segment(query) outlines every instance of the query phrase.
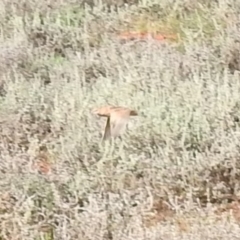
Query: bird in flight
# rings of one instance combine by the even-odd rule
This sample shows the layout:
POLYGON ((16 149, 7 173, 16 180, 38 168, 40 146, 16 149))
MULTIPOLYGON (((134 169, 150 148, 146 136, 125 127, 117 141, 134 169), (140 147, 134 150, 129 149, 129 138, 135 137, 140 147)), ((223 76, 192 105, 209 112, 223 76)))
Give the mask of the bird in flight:
POLYGON ((106 140, 112 137, 116 137, 120 135, 125 129, 128 122, 130 118, 130 116, 136 116, 139 114, 135 111, 125 107, 107 106, 103 106, 105 107, 101 107, 93 109, 92 113, 97 115, 101 117, 106 117, 107 119, 105 128, 102 140, 106 140))

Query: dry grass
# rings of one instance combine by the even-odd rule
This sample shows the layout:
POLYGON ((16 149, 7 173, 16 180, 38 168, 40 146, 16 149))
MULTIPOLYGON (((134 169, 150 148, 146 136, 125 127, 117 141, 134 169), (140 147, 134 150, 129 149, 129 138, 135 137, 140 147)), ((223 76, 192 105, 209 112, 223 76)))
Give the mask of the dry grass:
POLYGON ((180 1, 154 1, 120 1, 84 1, 84 5, 69 1, 37 1, 33 0, 19 1, 6 1, 0 2, 0 187, 0 240, 103 239, 125 240, 136 239, 142 240, 153 239, 239 239, 240 153, 240 133, 239 72, 240 68, 239 49, 239 18, 240 4, 233 0, 227 2, 222 0, 180 1), (99 144, 103 122, 99 121, 90 113, 92 108, 108 104, 132 107, 140 114, 129 123, 129 130, 119 139, 99 144), (125 30, 163 32, 178 34, 177 42, 165 41, 161 42, 151 39, 121 42, 118 33, 125 30))

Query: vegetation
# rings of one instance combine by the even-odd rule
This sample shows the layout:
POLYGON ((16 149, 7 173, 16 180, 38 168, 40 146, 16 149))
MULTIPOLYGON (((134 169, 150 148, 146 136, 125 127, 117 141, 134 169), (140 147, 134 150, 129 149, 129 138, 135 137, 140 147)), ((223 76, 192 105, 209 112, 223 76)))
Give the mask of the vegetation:
POLYGON ((240 206, 238 200, 240 189, 240 123, 239 72, 240 68, 239 47, 239 23, 240 1, 205 0, 195 1, 191 0, 179 1, 170 0, 154 1, 107 0, 75 2, 70 0, 38 1, 34 0, 16 1, 9 0, 0 2, 0 187, 0 240, 77 239, 87 240, 105 239, 123 240, 137 239, 141 240, 164 239, 236 239, 239 235, 240 206), (100 144, 104 121, 91 114, 91 109, 108 104, 130 107, 138 111, 140 116, 130 120, 127 132, 120 138, 100 144), (121 41, 121 33, 127 31, 177 35, 175 40, 138 39, 121 41))

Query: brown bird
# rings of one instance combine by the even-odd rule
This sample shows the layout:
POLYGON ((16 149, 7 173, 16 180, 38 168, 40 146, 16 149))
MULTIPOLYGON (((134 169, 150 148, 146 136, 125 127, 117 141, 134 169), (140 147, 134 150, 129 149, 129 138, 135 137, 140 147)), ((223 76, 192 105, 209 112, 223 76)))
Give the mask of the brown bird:
POLYGON ((110 138, 111 137, 116 137, 120 135, 125 129, 127 124, 130 117, 131 116, 136 116, 139 114, 134 110, 133 110, 123 107, 107 106, 102 107, 93 109, 92 113, 96 114, 101 117, 107 117, 107 120, 104 133, 102 140, 106 140, 110 138))

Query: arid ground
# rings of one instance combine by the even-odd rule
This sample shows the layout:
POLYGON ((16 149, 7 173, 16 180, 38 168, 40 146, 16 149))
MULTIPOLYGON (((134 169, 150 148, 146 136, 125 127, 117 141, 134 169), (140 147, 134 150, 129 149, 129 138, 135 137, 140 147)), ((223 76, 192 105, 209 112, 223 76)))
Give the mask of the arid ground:
POLYGON ((124 0, 81 1, 73 0, 1 0, 0 5, 0 240, 166 240, 213 240, 240 239, 240 119, 240 1, 230 0, 124 0), (138 111, 139 116, 131 119, 126 132, 119 138, 101 143, 104 120, 92 114, 91 109, 107 105, 129 107, 138 111))

